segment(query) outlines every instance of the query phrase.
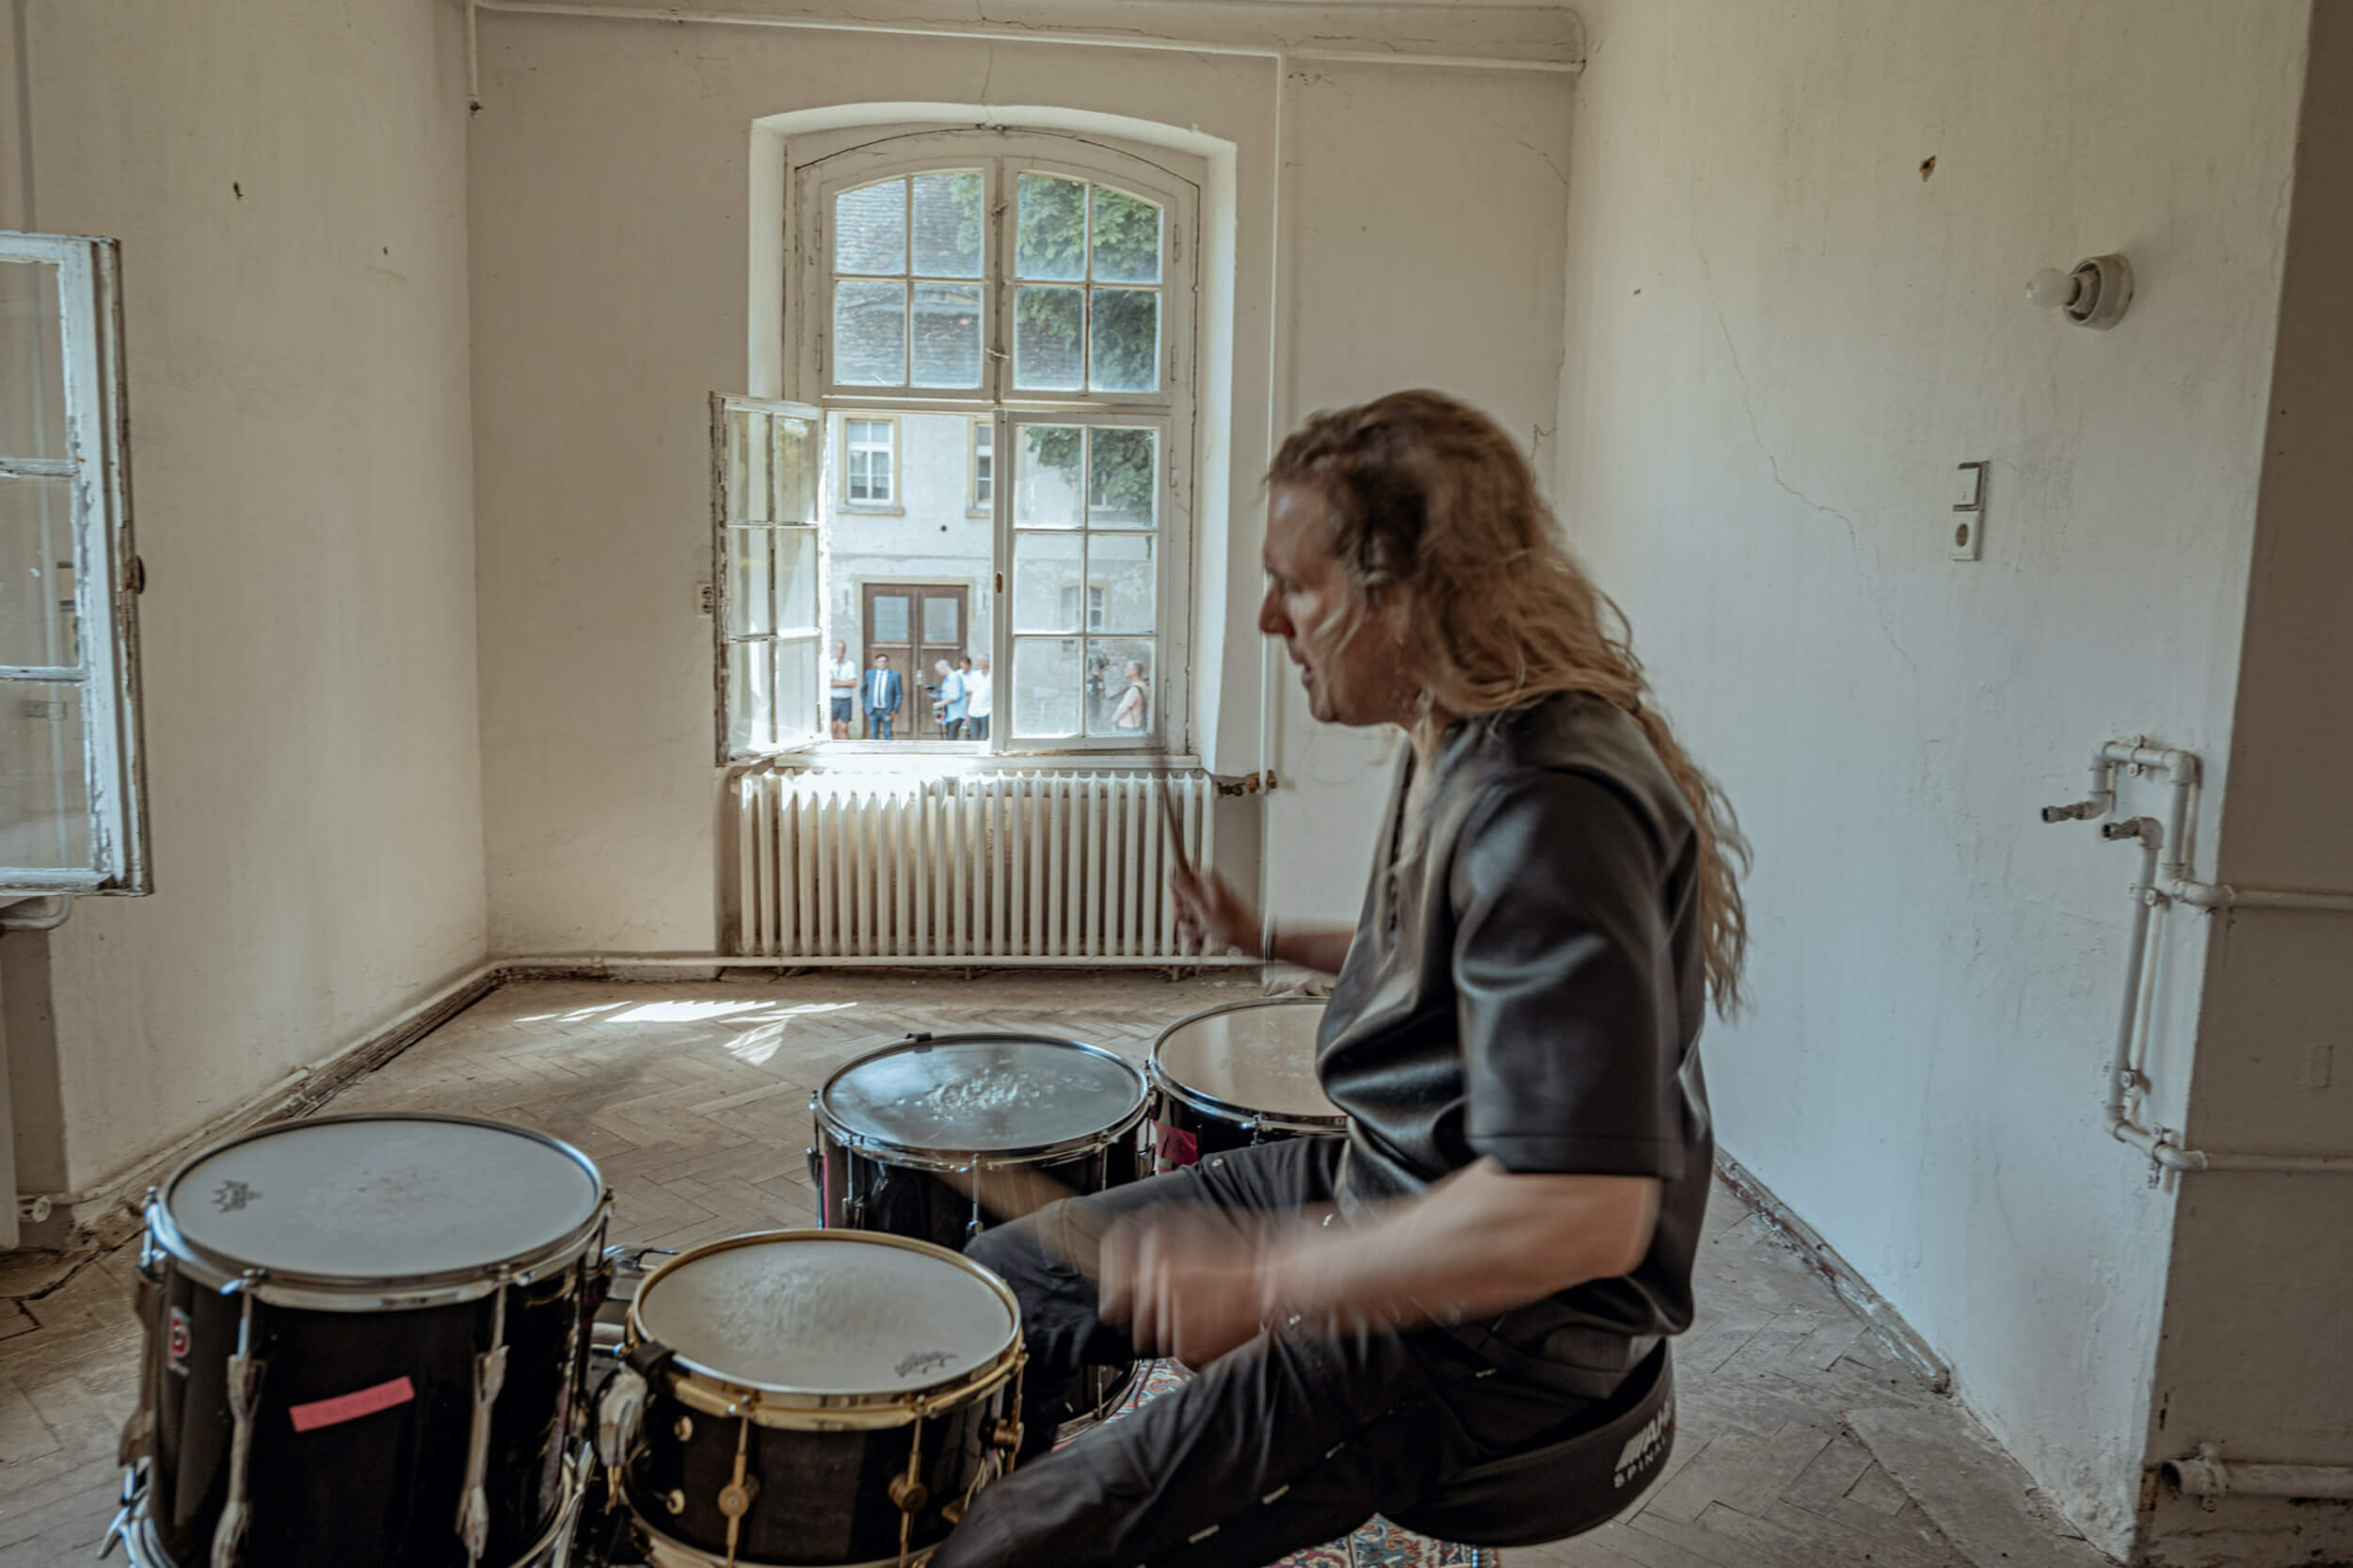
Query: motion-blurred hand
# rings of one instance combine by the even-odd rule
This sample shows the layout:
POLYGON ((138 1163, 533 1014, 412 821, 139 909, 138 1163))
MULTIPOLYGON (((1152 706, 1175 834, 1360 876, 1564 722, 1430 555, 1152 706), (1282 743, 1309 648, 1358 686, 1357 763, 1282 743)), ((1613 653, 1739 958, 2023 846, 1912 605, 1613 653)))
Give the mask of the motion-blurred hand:
POLYGON ((1200 1368, 1257 1336, 1264 1313, 1257 1245, 1174 1217, 1119 1224, 1105 1237, 1101 1257, 1099 1310, 1105 1320, 1125 1325, 1140 1355, 1174 1355, 1190 1367, 1200 1368))
POLYGON ((1179 944, 1183 952, 1215 954, 1233 949, 1257 953, 1262 937, 1258 913, 1216 872, 1181 867, 1171 872, 1171 886, 1177 916, 1179 944))

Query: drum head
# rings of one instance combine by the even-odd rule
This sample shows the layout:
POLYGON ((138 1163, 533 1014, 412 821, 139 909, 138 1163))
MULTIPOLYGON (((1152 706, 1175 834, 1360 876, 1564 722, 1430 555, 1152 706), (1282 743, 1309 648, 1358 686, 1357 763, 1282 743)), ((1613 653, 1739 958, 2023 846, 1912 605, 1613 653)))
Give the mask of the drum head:
POLYGON ((1016 1323, 1003 1296, 978 1267, 938 1251, 872 1236, 801 1234, 725 1242, 678 1257, 646 1281, 633 1308, 641 1336, 666 1346, 693 1368, 737 1385, 814 1395, 887 1396, 956 1381, 988 1365, 1015 1344, 1016 1323))
POLYGON ((1209 1010, 1172 1025, 1155 1045, 1154 1062, 1161 1076, 1174 1086, 1224 1106, 1300 1122, 1344 1124, 1347 1115, 1325 1096, 1316 1072, 1318 1035, 1326 1006, 1321 1000, 1303 1000, 1248 1003, 1209 1010))
POLYGON ((1043 1149, 1105 1135, 1140 1111, 1147 1095, 1144 1078, 1134 1066, 1100 1049, 1048 1038, 1007 1034, 966 1036, 897 1045, 853 1062, 837 1072, 820 1093, 821 1108, 837 1127, 878 1144, 905 1150, 988 1153, 1043 1149))
POLYGON ((293 1124, 248 1136, 199 1158, 174 1179, 161 1200, 179 1234, 199 1250, 248 1267, 335 1280, 410 1280, 474 1270, 536 1254, 588 1223, 601 1203, 601 1179, 591 1165, 563 1145, 516 1128, 430 1117, 363 1117, 293 1124))

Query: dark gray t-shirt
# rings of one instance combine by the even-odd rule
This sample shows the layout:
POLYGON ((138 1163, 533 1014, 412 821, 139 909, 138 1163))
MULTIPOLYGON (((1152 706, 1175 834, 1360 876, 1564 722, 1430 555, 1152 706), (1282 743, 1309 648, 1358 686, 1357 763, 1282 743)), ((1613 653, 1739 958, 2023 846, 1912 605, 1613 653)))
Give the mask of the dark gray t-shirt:
POLYGON ((1487 1322, 1460 1324, 1457 1335, 1501 1361, 1609 1369, 1629 1365, 1653 1336, 1679 1332, 1691 1321, 1690 1276, 1713 1164, 1711 1122, 1695 1044, 1705 1006, 1695 834, 1689 808, 1634 719, 1601 699, 1573 693, 1453 724, 1440 745, 1422 810, 1423 844, 1401 858, 1413 763, 1401 761, 1363 916, 1321 1026, 1318 1070, 1329 1096, 1353 1116, 1337 1194, 1342 1211, 1412 1193, 1486 1155, 1512 1172, 1653 1176, 1665 1185, 1649 1255, 1630 1275, 1589 1282, 1487 1322))

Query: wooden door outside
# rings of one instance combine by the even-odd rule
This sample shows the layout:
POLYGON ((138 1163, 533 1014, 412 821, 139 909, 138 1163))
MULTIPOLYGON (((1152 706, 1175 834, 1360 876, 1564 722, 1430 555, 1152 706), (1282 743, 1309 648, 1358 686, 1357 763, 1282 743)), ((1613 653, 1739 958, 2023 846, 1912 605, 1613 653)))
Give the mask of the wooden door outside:
MULTIPOLYGON (((866 584, 862 595, 863 658, 870 670, 876 654, 886 654, 902 676, 904 698, 893 733, 896 739, 937 740, 944 736, 932 712, 939 678, 933 665, 944 658, 952 668, 968 649, 969 585, 954 584, 866 584)), ((856 717, 863 736, 866 717, 861 708, 856 717)))

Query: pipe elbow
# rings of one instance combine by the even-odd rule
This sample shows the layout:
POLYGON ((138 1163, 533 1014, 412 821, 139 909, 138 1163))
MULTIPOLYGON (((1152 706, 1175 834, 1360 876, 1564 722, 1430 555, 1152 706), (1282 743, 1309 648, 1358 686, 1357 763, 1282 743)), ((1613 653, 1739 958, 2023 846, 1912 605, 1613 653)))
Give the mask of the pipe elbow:
POLYGON ((2159 1465, 2160 1479, 2185 1496, 2216 1498, 2230 1490, 2228 1470, 2218 1458, 2215 1444, 2203 1444, 2196 1456, 2164 1461, 2159 1465))

